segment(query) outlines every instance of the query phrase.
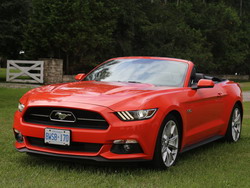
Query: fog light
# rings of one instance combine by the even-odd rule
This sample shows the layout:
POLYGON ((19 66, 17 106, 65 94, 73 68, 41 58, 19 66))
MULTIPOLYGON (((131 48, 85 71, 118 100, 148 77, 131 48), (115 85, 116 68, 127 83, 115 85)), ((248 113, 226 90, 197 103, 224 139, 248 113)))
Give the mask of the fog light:
POLYGON ((129 140, 115 140, 113 141, 113 145, 111 149, 111 152, 118 154, 126 154, 139 153, 143 153, 142 149, 140 145, 137 140, 131 139, 127 139, 129 140))
POLYGON ((116 144, 127 144, 138 143, 136 140, 132 139, 129 139, 125 140, 114 140, 113 143, 116 144))
POLYGON ((19 131, 15 129, 14 128, 14 133, 16 141, 20 143, 22 143, 24 139, 23 140, 23 136, 20 131, 19 131))

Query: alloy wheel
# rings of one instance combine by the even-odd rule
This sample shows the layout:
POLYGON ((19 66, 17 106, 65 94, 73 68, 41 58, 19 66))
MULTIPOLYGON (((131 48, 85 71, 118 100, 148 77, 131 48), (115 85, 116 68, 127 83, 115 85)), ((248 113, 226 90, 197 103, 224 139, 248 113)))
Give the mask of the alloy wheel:
POLYGON ((234 142, 238 141, 239 137, 240 137, 241 125, 241 114, 239 109, 237 108, 235 108, 233 112, 231 125, 232 131, 232 135, 233 141, 236 141, 234 142))
POLYGON ((173 120, 169 120, 166 124, 163 130, 161 140, 161 154, 163 162, 167 168, 173 165, 177 157, 178 151, 179 141, 179 137, 177 124, 173 120))

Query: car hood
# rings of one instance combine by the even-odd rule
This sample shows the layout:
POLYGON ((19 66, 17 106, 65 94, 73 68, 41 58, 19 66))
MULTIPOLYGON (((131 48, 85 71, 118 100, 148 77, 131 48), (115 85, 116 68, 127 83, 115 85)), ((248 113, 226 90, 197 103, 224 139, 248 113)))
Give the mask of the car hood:
POLYGON ((95 105, 107 107, 113 110, 118 106, 123 105, 128 105, 140 107, 150 98, 152 93, 159 93, 160 90, 173 91, 177 88, 163 87, 157 87, 153 85, 149 84, 132 83, 120 82, 108 82, 86 81, 77 82, 64 84, 58 84, 45 86, 38 88, 32 90, 25 95, 22 100, 26 100, 30 105, 44 104, 45 105, 48 103, 53 104, 50 102, 58 103, 67 102, 78 103, 82 103, 95 105))

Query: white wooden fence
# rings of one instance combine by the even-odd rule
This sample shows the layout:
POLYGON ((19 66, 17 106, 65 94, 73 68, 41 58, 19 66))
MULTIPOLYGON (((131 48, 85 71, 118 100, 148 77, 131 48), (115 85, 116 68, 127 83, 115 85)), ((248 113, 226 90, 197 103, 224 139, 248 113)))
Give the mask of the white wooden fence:
POLYGON ((44 81, 44 63, 43 61, 39 61, 15 60, 8 60, 7 62, 6 81, 9 82, 13 82, 32 83, 43 83, 44 81))

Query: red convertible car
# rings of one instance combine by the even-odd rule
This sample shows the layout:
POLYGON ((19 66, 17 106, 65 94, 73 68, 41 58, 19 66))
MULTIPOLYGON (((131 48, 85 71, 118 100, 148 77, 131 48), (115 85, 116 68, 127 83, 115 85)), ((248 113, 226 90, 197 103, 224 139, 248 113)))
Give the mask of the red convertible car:
POLYGON ((89 159, 99 161, 151 161, 156 167, 167 168, 173 166, 180 153, 215 140, 222 138, 230 142, 237 142, 240 137, 243 113, 242 98, 242 92, 238 84, 228 80, 224 80, 197 73, 193 63, 186 60, 158 57, 122 57, 108 60, 86 75, 80 73, 75 77, 78 82, 49 85, 34 89, 26 93, 20 100, 18 110, 15 114, 13 131, 16 139, 15 145, 18 151, 49 156, 80 159, 89 159))

